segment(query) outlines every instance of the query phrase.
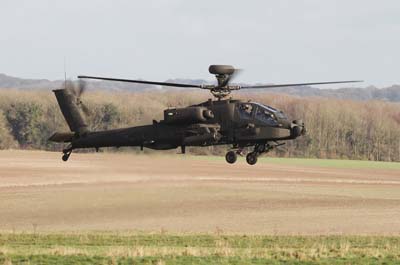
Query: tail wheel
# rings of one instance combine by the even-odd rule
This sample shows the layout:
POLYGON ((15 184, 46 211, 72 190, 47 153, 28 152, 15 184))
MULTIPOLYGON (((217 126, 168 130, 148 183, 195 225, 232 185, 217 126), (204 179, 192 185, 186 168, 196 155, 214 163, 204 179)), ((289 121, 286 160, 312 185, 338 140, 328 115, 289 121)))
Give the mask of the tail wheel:
POLYGON ((252 152, 248 154, 247 153, 246 160, 249 165, 255 165, 257 162, 258 158, 256 153, 252 152))
POLYGON ((70 145, 65 149, 63 150, 63 154, 62 159, 64 162, 68 161, 69 158, 73 150, 72 146, 70 145))
POLYGON ((231 164, 235 163, 237 160, 237 156, 236 152, 232 151, 231 151, 227 152, 227 153, 225 157, 227 162, 231 164))
POLYGON ((65 162, 68 161, 70 154, 67 153, 62 156, 62 160, 65 162))

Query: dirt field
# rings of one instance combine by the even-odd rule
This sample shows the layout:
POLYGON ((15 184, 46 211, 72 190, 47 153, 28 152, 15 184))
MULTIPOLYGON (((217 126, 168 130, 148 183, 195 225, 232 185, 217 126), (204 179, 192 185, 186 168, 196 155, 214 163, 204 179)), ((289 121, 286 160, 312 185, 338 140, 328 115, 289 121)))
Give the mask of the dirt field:
POLYGON ((400 169, 376 169, 370 168, 356 169, 304 165, 263 161, 255 166, 248 166, 242 158, 237 165, 228 165, 224 160, 180 156, 156 156, 125 154, 73 154, 67 163, 61 161, 60 153, 19 151, 1 151, 0 156, 0 231, 64 231, 119 230, 185 232, 208 232, 267 234, 380 234, 400 235, 400 169))

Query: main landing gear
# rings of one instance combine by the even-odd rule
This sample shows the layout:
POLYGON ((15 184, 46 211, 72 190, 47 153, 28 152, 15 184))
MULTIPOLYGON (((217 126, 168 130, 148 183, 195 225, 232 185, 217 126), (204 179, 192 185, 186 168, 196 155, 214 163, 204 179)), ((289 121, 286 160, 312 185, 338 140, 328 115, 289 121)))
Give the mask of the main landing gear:
POLYGON ((248 153, 246 157, 246 162, 250 165, 254 165, 256 164, 258 160, 258 156, 259 156, 264 153, 266 153, 273 149, 273 148, 274 147, 269 144, 256 144, 254 147, 254 148, 253 152, 248 153))
POLYGON ((256 144, 254 147, 254 148, 253 152, 251 152, 246 156, 246 160, 249 165, 254 165, 257 163, 258 159, 259 156, 264 153, 267 153, 272 150, 275 146, 268 144, 256 144))
POLYGON ((244 155, 243 150, 243 148, 239 148, 235 147, 234 145, 234 148, 238 148, 235 150, 232 150, 227 152, 225 157, 227 162, 231 164, 234 164, 237 160, 238 155, 242 156, 244 155))
MULTIPOLYGON (((284 144, 285 143, 280 144, 276 142, 276 145, 272 145, 267 143, 268 144, 257 144, 254 146, 254 150, 246 155, 246 162, 250 165, 254 165, 257 163, 258 159, 259 156, 264 153, 267 153, 276 147, 284 144)), ((243 149, 239 149, 235 151, 228 151, 225 157, 227 162, 231 164, 235 163, 237 160, 237 155, 243 155, 243 149)))
POLYGON ((248 153, 246 157, 246 162, 250 165, 255 165, 257 163, 258 159, 258 155, 256 153, 252 152, 250 153, 248 153))
POLYGON ((235 163, 237 160, 237 153, 234 151, 231 151, 227 152, 227 153, 225 157, 227 162, 231 164, 235 163))

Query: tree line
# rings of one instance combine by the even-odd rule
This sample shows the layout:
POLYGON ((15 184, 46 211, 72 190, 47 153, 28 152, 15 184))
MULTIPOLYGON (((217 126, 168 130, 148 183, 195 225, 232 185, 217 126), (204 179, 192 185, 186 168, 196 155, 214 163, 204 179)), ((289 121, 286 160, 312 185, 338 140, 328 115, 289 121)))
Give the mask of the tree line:
MULTIPOLYGON (((250 99, 275 107, 284 111, 291 119, 304 119, 308 134, 293 141, 288 141, 284 147, 276 150, 271 155, 275 156, 290 157, 354 159, 385 161, 400 161, 400 103, 394 103, 383 101, 357 101, 316 97, 300 97, 263 92, 255 94, 247 93, 238 93, 235 98, 250 99)), ((1 90, 0 95, 0 149, 38 149, 55 151, 63 148, 58 144, 52 143, 46 140, 56 131, 69 131, 54 96, 50 91, 33 91, 1 90)), ((151 123, 153 119, 160 120, 163 115, 163 110, 169 107, 181 107, 197 103, 208 98, 208 94, 200 92, 175 92, 143 92, 139 93, 123 92, 88 92, 83 99, 90 110, 87 121, 92 130, 99 130, 140 125, 151 123)), ((189 148, 189 152, 196 154, 211 154, 220 155, 226 153, 226 147, 189 148)))

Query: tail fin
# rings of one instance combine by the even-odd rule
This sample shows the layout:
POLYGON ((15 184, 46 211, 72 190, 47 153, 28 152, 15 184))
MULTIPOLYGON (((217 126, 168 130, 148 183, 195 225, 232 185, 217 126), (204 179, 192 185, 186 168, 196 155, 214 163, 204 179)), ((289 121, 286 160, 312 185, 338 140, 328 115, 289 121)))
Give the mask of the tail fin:
POLYGON ((53 91, 55 94, 57 100, 62 113, 71 131, 79 135, 83 134, 89 131, 83 115, 82 114, 81 109, 79 105, 81 100, 73 93, 71 89, 58 89, 53 91))

